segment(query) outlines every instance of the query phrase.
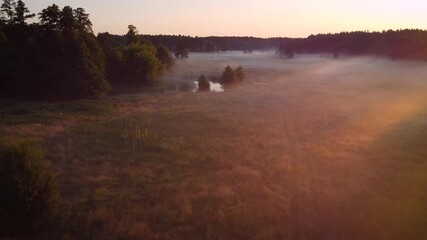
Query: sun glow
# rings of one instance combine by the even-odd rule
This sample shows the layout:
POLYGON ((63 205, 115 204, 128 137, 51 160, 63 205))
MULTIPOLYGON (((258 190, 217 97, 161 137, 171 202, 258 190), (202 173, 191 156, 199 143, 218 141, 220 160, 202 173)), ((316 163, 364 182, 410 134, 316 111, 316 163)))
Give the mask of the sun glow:
MULTIPOLYGON (((197 36, 223 36, 294 37, 305 37, 311 34, 347 31, 379 31, 388 29, 425 28, 425 10, 427 6, 426 2, 415 0, 389 2, 384 0, 374 1, 340 1, 336 0, 316 1, 312 0, 294 1, 287 1, 271 0, 267 2, 263 2, 252 0, 217 1, 175 0, 142 1, 132 0, 121 1, 103 0, 85 1, 81 0, 71 1, 61 0, 54 2, 60 6, 71 5, 85 8, 91 15, 95 32, 125 33, 127 25, 132 24, 141 29, 141 33, 152 34, 177 34, 197 36)), ((52 2, 48 1, 32 1, 27 4, 32 12, 38 12, 52 2)))

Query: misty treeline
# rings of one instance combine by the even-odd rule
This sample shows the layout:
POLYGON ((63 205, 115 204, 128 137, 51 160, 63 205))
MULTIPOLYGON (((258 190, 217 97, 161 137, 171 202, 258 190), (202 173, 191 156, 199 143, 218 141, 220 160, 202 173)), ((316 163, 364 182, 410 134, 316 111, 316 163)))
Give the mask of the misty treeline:
MULTIPOLYGON (((289 38, 268 38, 268 39, 252 37, 196 37, 177 35, 141 35, 136 36, 142 41, 147 41, 157 45, 162 45, 173 52, 180 48, 185 48, 191 52, 209 52, 232 51, 239 51, 250 52, 256 50, 267 50, 278 49, 276 48, 289 38)), ((109 48, 117 47, 126 44, 126 36, 111 34, 107 32, 98 34, 98 37, 103 45, 109 48)))
POLYGON ((279 48, 279 52, 291 58, 294 53, 328 53, 337 54, 360 55, 375 55, 387 57, 394 59, 427 60, 427 31, 415 29, 396 30, 391 30, 379 32, 369 32, 365 31, 353 32, 345 32, 334 34, 326 34, 312 35, 304 39, 288 39, 286 43, 279 48))
MULTIPOLYGON (((138 35, 139 40, 151 42, 155 44, 163 45, 171 51, 176 51, 178 46, 183 46, 192 52, 244 51, 248 53, 255 51, 278 50, 278 52, 290 58, 299 53, 323 53, 357 55, 375 55, 389 57, 395 59, 427 60, 427 31, 415 29, 408 29, 404 30, 391 30, 379 32, 369 32, 365 31, 353 32, 345 32, 334 34, 324 34, 312 35, 307 38, 266 38, 244 37, 195 37, 176 35, 138 35)), ((101 33, 97 36, 105 46, 111 48, 124 45, 126 42, 126 36, 115 35, 107 33, 101 33)))
POLYGON ((54 4, 48 7, 37 14, 31 14, 23 1, 4 0, 1 6, 0 25, 0 97, 12 98, 50 100, 88 98, 97 98, 105 96, 109 91, 112 85, 144 85, 156 81, 164 71, 173 64, 173 59, 165 47, 157 46, 145 41, 140 41, 136 38, 137 30, 131 25, 126 36, 127 43, 115 48, 103 49, 92 30, 92 24, 87 13, 81 8, 74 9, 68 6, 61 8, 54 4), (28 23, 31 18, 33 23, 28 23), (37 16, 39 21, 35 21, 37 16))

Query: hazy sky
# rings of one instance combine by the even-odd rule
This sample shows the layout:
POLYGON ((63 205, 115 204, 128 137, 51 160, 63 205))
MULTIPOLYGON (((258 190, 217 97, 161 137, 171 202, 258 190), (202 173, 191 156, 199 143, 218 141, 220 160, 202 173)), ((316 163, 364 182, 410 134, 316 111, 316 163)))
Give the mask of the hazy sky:
POLYGON ((134 24, 142 34, 177 34, 197 36, 216 36, 305 37, 311 34, 346 31, 363 30, 377 31, 385 29, 418 28, 427 29, 427 0, 282 0, 217 0, 213 1, 201 0, 70 0, 23 0, 32 12, 37 12, 49 5, 55 3, 61 7, 68 5, 74 8, 83 7, 89 13, 96 32, 106 32, 124 34, 129 24, 134 24))

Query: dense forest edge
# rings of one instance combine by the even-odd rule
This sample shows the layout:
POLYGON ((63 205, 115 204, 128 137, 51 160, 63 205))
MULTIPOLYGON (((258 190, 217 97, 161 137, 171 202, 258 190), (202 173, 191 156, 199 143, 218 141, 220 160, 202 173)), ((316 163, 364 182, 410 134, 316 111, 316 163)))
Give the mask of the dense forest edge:
POLYGON ((312 35, 306 38, 267 38, 245 37, 195 37, 176 35, 149 35, 139 34, 135 26, 129 24, 127 35, 117 35, 105 33, 94 34, 89 16, 83 8, 60 7, 54 4, 36 14, 31 13, 23 1, 4 0, 1 6, 0 37, 0 98, 9 98, 50 101, 89 98, 100 98, 106 96, 112 88, 123 86, 150 86, 157 83, 166 70, 173 67, 175 59, 186 59, 190 52, 242 51, 249 54, 255 51, 274 51, 290 59, 296 54, 328 53, 337 57, 342 54, 349 55, 376 55, 394 59, 417 60, 427 61, 427 31, 418 29, 394 30, 379 32, 345 32, 334 34, 326 34, 312 35))

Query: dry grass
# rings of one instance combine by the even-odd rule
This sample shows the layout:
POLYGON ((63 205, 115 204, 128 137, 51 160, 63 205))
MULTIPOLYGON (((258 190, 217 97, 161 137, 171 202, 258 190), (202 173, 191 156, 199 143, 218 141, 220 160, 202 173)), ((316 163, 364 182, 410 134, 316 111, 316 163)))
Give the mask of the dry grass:
MULTIPOLYGON (((427 166, 426 159, 427 129, 427 86, 425 64, 393 62, 373 59, 346 59, 339 61, 317 58, 304 57, 289 61, 271 58, 267 55, 217 55, 210 57, 196 55, 178 66, 177 72, 183 72, 183 78, 213 72, 227 64, 241 65, 247 70, 248 80, 241 86, 218 93, 200 94, 173 92, 111 97, 107 102, 114 109, 98 114, 72 111, 51 121, 36 121, 29 112, 16 124, 11 121, 0 126, 5 140, 15 136, 36 138, 42 141, 57 172, 63 200, 63 223, 51 234, 53 238, 74 239, 426 239, 427 211, 427 166)), ((57 110, 50 109, 54 117, 57 110)))

